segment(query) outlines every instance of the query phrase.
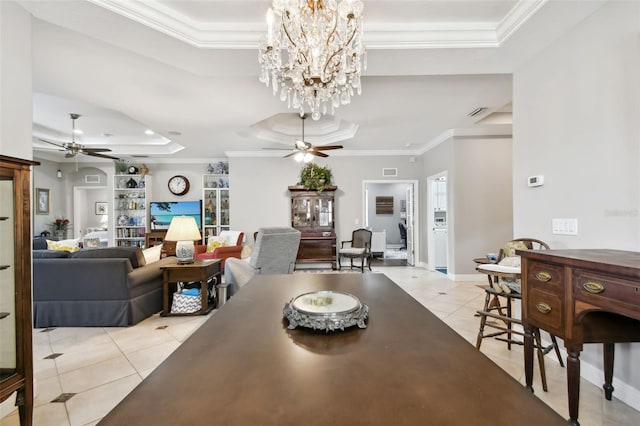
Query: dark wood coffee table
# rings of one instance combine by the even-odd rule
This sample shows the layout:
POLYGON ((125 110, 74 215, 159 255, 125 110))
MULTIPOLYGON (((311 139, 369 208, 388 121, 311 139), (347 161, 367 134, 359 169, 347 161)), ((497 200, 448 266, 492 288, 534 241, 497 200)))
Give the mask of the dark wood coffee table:
POLYGON ((350 424, 373 425, 507 425, 561 425, 566 421, 385 276, 381 274, 310 274, 258 275, 248 283, 101 421, 101 425, 155 424, 160 425, 341 425, 350 424), (333 334, 298 328, 291 331, 282 315, 283 305, 299 294, 319 290, 333 290, 353 294, 370 307, 367 329, 353 328, 333 334))

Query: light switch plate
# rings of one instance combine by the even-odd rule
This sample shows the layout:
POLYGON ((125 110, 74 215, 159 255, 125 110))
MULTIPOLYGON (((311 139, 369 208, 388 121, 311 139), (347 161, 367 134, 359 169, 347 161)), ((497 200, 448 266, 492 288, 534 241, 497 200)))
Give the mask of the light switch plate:
POLYGON ((577 218, 552 218, 552 234, 569 235, 578 235, 578 222, 577 218))

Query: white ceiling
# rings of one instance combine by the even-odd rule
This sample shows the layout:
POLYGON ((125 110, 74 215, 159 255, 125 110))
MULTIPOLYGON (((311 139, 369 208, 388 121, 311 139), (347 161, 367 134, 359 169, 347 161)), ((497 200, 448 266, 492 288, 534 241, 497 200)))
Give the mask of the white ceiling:
MULTIPOLYGON (((84 133, 75 140, 89 147, 110 147, 114 156, 126 158, 148 155, 150 161, 199 161, 237 155, 284 155, 264 147, 290 147, 300 136, 300 127, 294 115, 268 88, 258 82, 257 42, 267 28, 263 18, 271 1, 182 1, 150 0, 29 1, 18 2, 33 15, 32 40, 34 107, 34 147, 37 157, 63 161, 63 155, 49 149, 51 145, 38 143, 38 137, 61 142, 70 141, 71 123, 69 112, 83 115, 76 124, 84 133), (280 123, 279 135, 264 136, 259 123, 273 123, 275 114, 287 119, 280 123), (146 129, 154 130, 154 135, 143 134, 146 129)), ((364 0, 364 40, 368 53, 368 68, 362 80, 362 95, 336 110, 336 117, 327 120, 356 127, 355 137, 346 139, 320 135, 328 122, 307 120, 305 132, 316 137, 318 145, 338 141, 346 148, 330 155, 359 155, 420 154, 450 134, 504 135, 510 133, 511 73, 602 4, 604 1, 540 0, 396 1, 364 0), (466 115, 477 107, 489 108, 474 118, 466 115)), ((95 161, 91 156, 78 160, 95 161)))

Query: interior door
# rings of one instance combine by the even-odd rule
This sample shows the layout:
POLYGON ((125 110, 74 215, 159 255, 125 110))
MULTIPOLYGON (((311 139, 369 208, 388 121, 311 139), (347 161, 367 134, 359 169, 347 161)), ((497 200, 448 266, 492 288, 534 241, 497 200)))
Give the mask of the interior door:
POLYGON ((406 217, 407 235, 406 239, 407 249, 407 264, 411 266, 415 265, 414 235, 414 184, 408 184, 406 191, 406 217))

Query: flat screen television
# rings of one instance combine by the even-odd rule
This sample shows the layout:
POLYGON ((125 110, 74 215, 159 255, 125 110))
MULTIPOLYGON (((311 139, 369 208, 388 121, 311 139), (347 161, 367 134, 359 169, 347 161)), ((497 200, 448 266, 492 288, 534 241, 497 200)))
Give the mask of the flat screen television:
POLYGON ((150 202, 150 227, 152 231, 157 230, 167 230, 173 217, 178 216, 190 216, 195 218, 198 228, 202 229, 202 211, 201 200, 194 201, 183 201, 161 202, 150 202))

